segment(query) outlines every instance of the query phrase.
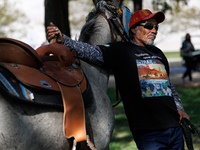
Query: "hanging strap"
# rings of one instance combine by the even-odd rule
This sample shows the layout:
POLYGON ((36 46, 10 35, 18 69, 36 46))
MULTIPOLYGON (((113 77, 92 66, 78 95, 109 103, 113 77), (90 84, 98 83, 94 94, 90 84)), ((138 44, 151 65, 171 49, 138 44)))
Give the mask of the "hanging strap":
POLYGON ((111 34, 111 41, 114 42, 114 36, 110 22, 105 14, 105 13, 102 12, 101 15, 104 16, 104 17, 107 21, 109 25, 111 34))
POLYGON ((84 106, 83 102, 82 95, 80 88, 77 86, 72 87, 66 86, 63 85, 57 82, 58 86, 60 89, 62 96, 64 109, 63 124, 63 129, 64 135, 68 138, 74 137, 75 138, 77 142, 86 141, 86 134, 85 115, 84 106))
POLYGON ((182 122, 182 126, 183 132, 185 139, 186 144, 188 148, 188 150, 194 150, 193 143, 191 135, 191 133, 194 134, 196 132, 198 135, 200 139, 200 132, 187 118, 183 118, 181 122, 182 122))

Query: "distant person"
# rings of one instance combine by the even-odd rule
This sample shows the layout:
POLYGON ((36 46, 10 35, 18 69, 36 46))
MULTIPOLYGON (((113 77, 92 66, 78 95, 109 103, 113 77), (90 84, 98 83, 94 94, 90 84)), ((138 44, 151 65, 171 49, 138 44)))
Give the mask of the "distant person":
POLYGON ((194 47, 191 41, 191 38, 189 33, 187 33, 185 37, 185 39, 182 44, 181 51, 181 55, 185 61, 186 67, 187 68, 182 78, 184 82, 185 77, 189 76, 189 80, 192 81, 192 75, 191 71, 192 73, 193 63, 192 52, 194 51, 194 47))

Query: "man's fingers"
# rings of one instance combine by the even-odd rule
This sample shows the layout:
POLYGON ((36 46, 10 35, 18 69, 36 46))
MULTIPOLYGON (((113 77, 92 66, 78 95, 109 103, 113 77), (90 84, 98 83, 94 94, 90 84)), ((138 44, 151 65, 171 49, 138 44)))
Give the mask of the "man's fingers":
POLYGON ((47 37, 48 41, 49 41, 54 38, 57 37, 57 42, 62 42, 62 34, 58 28, 59 27, 57 27, 51 22, 50 21, 50 26, 47 27, 47 37))
POLYGON ((60 32, 59 31, 51 30, 47 30, 47 34, 59 34, 60 32))
POLYGON ((51 22, 50 21, 50 26, 54 26, 55 25, 51 22))
POLYGON ((55 37, 55 34, 52 34, 47 37, 48 41, 49 41, 55 37))
POLYGON ((48 32, 52 32, 57 31, 56 27, 54 27, 48 26, 47 29, 48 32))
POLYGON ((47 34, 52 33, 59 34, 60 33, 58 28, 56 27, 49 27, 51 26, 47 27, 47 34))
POLYGON ((54 35, 52 36, 59 35, 60 34, 59 30, 55 28, 48 28, 47 31, 47 35, 48 37, 54 35))

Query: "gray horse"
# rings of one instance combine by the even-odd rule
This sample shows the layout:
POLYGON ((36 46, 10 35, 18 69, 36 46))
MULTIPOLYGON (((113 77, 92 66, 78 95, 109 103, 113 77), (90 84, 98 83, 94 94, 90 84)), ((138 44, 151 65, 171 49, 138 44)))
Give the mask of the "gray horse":
MULTIPOLYGON (((5 93, 1 92, 0 97, 0 149, 33 150, 39 149, 40 150, 53 150, 72 149, 73 139, 66 139, 63 133, 63 109, 58 107, 44 105, 24 102, 20 101, 13 97, 8 97, 5 93)), ((92 142, 97 150, 108 150, 110 141, 112 134, 114 126, 114 115, 111 103, 106 93, 107 89, 108 81, 108 70, 89 64, 85 62, 81 61, 81 67, 84 71, 87 78, 91 86, 94 102, 90 107, 85 109, 86 126, 87 134, 89 135, 92 142)), ((107 43, 112 41, 110 27, 105 17, 97 13, 96 13, 91 21, 88 21, 84 27, 81 33, 80 40, 87 39, 87 35, 86 32, 90 30, 89 35, 90 37, 88 41, 84 41, 93 44, 102 44, 107 43), (92 23, 93 24, 92 29, 87 26, 92 23), (84 30, 88 28, 89 30, 84 30)), ((77 144, 77 149, 85 150, 90 149, 86 142, 81 142, 77 144)), ((115 4, 117 8, 121 5, 121 1, 115 4)))

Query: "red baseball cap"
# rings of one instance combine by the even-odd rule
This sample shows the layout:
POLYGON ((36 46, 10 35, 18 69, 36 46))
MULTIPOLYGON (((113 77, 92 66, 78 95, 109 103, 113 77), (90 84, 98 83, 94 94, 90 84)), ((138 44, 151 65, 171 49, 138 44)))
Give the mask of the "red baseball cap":
POLYGON ((159 24, 160 23, 163 22, 165 18, 165 16, 163 12, 159 11, 155 13, 153 13, 149 10, 147 9, 143 9, 145 10, 139 10, 137 11, 133 14, 132 15, 129 23, 129 27, 133 27, 132 26, 137 24, 138 22, 147 20, 153 18, 155 18, 159 24))

